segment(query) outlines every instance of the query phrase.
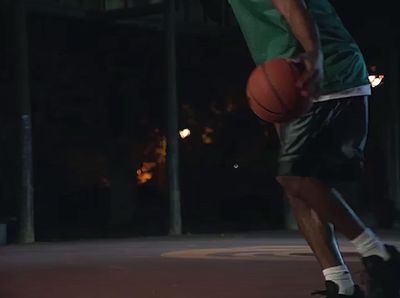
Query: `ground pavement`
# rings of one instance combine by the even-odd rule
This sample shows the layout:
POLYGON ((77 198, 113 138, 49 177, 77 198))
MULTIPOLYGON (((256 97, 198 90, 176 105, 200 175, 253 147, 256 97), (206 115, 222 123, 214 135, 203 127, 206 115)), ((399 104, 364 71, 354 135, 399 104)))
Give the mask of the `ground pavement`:
MULTIPOLYGON (((38 243, 31 245, 12 245, 0 246, 0 298, 167 298, 300 298, 309 297, 313 290, 323 289, 323 282, 320 269, 306 244, 296 232, 264 232, 222 235, 194 235, 178 237, 155 237, 120 239, 84 240, 80 241, 38 243)), ((339 239, 346 261, 354 274, 356 281, 360 279, 361 264, 351 245, 343 239, 339 239)), ((379 235, 386 241, 400 247, 400 233, 383 233, 379 235)))

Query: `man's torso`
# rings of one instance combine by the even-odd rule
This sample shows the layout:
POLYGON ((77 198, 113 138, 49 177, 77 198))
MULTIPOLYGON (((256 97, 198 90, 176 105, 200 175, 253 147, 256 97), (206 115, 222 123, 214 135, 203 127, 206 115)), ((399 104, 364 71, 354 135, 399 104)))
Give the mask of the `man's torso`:
MULTIPOLYGON (((322 94, 326 95, 338 93, 363 86, 366 91, 368 84, 368 72, 361 51, 343 24, 328 0, 305 0, 307 6, 319 28, 321 44, 324 55, 324 63, 325 79, 322 86, 322 94)), ((301 46, 292 33, 289 26, 284 18, 274 7, 271 0, 229 0, 255 63, 259 64, 269 59, 278 58, 293 58, 303 51, 301 46)))

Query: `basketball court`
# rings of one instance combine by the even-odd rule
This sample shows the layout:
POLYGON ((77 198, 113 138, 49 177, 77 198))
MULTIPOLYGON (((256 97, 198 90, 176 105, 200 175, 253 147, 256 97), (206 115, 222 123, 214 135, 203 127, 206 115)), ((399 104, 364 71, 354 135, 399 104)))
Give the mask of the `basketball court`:
MULTIPOLYGON (((5 298, 93 298, 206 298, 243 298, 288 297, 292 298, 309 297, 311 292, 323 288, 323 283, 319 267, 305 243, 296 232, 266 232, 244 234, 187 236, 177 237, 157 237, 99 240, 50 243, 39 243, 31 245, 9 245, 0 247, 0 297, 5 298)), ((348 242, 340 239, 340 244, 348 264, 358 281, 362 278, 360 274, 362 267, 353 249, 348 242)), ((392 233, 379 233, 384 240, 400 247, 400 236, 392 233)))

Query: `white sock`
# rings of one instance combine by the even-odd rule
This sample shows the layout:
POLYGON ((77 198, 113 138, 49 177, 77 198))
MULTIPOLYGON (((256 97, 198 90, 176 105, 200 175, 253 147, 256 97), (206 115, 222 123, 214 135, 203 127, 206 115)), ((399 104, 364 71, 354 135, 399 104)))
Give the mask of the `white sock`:
POLYGON ((370 229, 367 229, 357 237, 350 241, 355 247, 357 251, 361 254, 362 257, 366 257, 370 256, 375 255, 382 257, 386 262, 390 257, 387 251, 382 242, 378 238, 370 229))
POLYGON ((354 283, 352 279, 351 275, 346 265, 340 265, 342 266, 331 267, 323 270, 323 275, 325 276, 325 280, 327 281, 331 281, 338 285, 339 289, 339 293, 338 294, 351 296, 354 292, 354 283))

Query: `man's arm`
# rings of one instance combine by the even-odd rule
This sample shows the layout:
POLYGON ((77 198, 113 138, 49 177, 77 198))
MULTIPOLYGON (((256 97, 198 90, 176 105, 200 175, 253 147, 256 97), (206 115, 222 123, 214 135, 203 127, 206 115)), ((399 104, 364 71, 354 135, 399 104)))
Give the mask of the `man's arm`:
POLYGON ((314 97, 318 96, 321 82, 323 77, 323 55, 321 50, 318 29, 303 0, 272 0, 272 2, 276 8, 283 16, 289 25, 292 32, 295 37, 303 47, 305 53, 299 57, 301 61, 305 66, 305 70, 298 82, 298 87, 302 89, 302 94, 305 96, 309 96, 314 97))

